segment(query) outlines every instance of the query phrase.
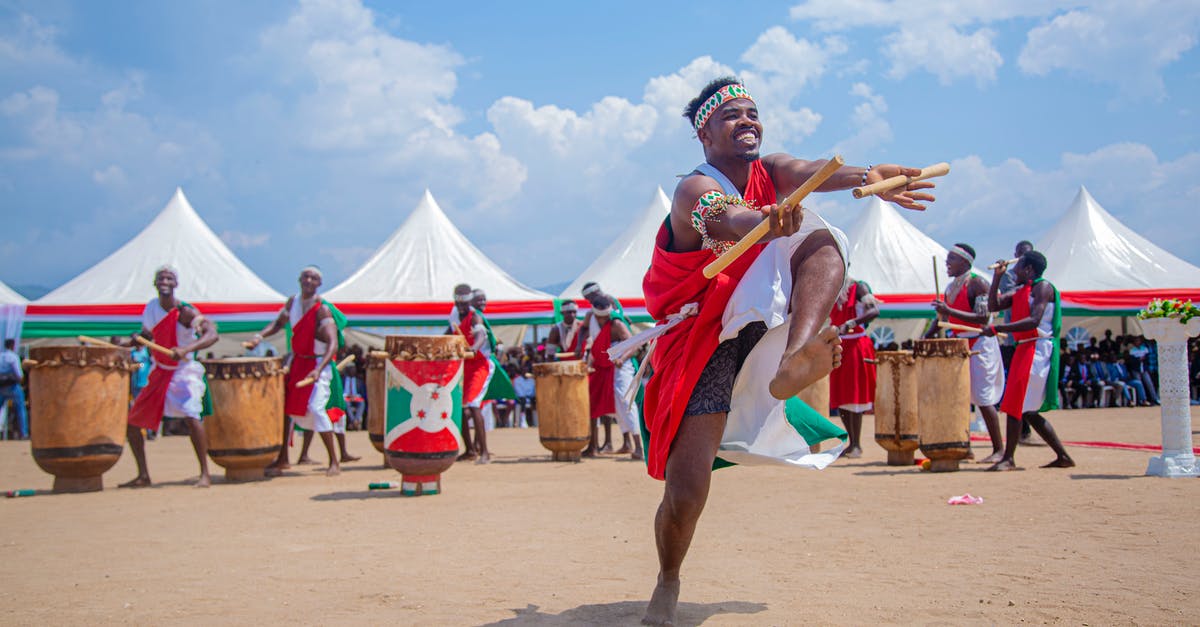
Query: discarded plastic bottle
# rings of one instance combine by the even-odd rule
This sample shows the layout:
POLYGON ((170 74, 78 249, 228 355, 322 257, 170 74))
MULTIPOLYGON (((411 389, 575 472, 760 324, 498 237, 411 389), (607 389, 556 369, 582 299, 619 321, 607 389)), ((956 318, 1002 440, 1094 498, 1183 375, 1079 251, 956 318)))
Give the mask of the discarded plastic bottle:
POLYGON ((32 489, 19 489, 17 490, 10 490, 6 492, 6 496, 9 498, 33 496, 36 494, 36 490, 32 489))

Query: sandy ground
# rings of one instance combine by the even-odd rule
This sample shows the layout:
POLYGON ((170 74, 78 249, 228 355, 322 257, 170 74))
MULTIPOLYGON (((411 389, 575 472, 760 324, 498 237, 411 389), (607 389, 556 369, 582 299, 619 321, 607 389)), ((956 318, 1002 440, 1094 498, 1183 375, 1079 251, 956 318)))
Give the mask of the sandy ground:
MULTIPOLYGON (((38 496, 0 501, 0 622, 7 624, 216 624, 618 625, 638 622, 657 573, 650 525, 662 486, 645 475, 643 464, 613 457, 579 464, 550 462, 534 430, 502 430, 489 436, 498 460, 488 467, 460 463, 444 476, 444 495, 406 499, 394 491, 368 492, 367 483, 399 479, 396 472, 382 469, 363 432, 350 434, 350 449, 365 457, 334 479, 306 467, 271 482, 188 487, 197 467, 187 438, 170 436, 148 444, 155 489, 119 490, 112 487, 136 474, 128 451, 107 475, 105 492, 76 495, 50 495, 51 477, 35 467, 26 442, 0 442, 0 488, 39 488, 38 496)), ((863 460, 842 460, 822 472, 774 468, 733 468, 716 472, 712 494, 685 567, 679 618, 683 624, 730 625, 846 624, 1195 624, 1199 619, 1200 480, 1143 477, 1150 453, 1078 448, 1071 450, 1080 466, 1066 471, 1037 469, 1052 456, 1045 447, 1023 447, 1017 455, 1024 472, 992 474, 973 464, 956 473, 934 474, 883 465, 884 451, 869 441, 863 460), (981 506, 947 506, 946 498, 966 492, 986 498, 981 506)), ((1159 443, 1158 412, 1138 409, 1058 412, 1050 417, 1065 439, 1159 443)))

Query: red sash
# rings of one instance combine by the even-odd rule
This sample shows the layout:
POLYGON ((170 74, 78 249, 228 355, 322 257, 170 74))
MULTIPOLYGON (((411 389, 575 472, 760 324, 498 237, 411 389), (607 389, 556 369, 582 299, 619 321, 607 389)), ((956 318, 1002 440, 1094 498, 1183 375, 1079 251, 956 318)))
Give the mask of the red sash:
MULTIPOLYGON (((488 382, 488 375, 490 371, 489 357, 482 351, 476 351, 474 358, 463 360, 463 406, 473 403, 475 399, 485 392, 485 387, 488 382)), ((469 346, 473 345, 475 336, 473 331, 474 323, 474 310, 469 310, 466 316, 461 319, 458 330, 466 339, 469 346)))
MULTIPOLYGON (((949 304, 951 308, 962 311, 973 311, 969 296, 970 277, 962 287, 949 304)), ((971 326, 977 326, 977 323, 966 321, 951 315, 947 317, 949 323, 971 326)), ((976 343, 979 339, 979 336, 968 338, 969 346, 973 348, 976 343)), ((951 336, 957 336, 959 332, 952 331, 951 336)), ((946 299, 950 301, 948 294, 946 299)))
POLYGON ((600 329, 593 341, 590 353, 592 358, 592 371, 588 376, 589 387, 590 417, 593 419, 616 412, 614 382, 615 367, 607 352, 611 344, 612 321, 611 317, 600 329))
MULTIPOLYGON (((1024 412, 1025 400, 1035 355, 1037 342, 1022 342, 1020 341, 1040 336, 1037 327, 1026 331, 1012 332, 1012 338, 1017 342, 1007 376, 1005 391, 1000 406, 1001 412, 1014 417, 1020 418, 1024 412)), ((1031 310, 1030 300, 1033 284, 1029 283, 1020 287, 1012 296, 1012 321, 1018 321, 1028 318, 1031 310)), ((1056 372, 1051 372, 1050 376, 1057 376, 1056 372)))
MULTIPOLYGON (((128 416, 128 425, 146 429, 157 429, 162 420, 168 386, 179 362, 155 351, 150 351, 151 358, 158 367, 153 368, 149 375, 147 384, 137 396, 128 416)), ((179 316, 179 307, 173 307, 163 319, 159 321, 151 331, 153 342, 166 348, 174 348, 178 346, 176 327, 179 316)))
POLYGON ((324 355, 315 355, 315 347, 318 311, 323 301, 317 296, 312 307, 302 315, 299 321, 292 322, 292 339, 291 343, 292 359, 290 367, 285 379, 285 414, 296 416, 305 416, 308 412, 308 406, 314 386, 297 387, 296 383, 308 377, 324 355))
MULTIPOLYGON (((651 360, 654 374, 646 385, 644 421, 650 437, 646 447, 648 472, 653 478, 663 479, 668 455, 688 401, 703 369, 717 347, 724 310, 737 284, 765 246, 761 244, 754 246, 711 280, 703 277, 702 268, 716 258, 712 250, 678 252, 668 250, 669 231, 665 222, 657 234, 651 266, 644 278, 643 287, 648 312, 660 322, 687 303, 698 303, 700 313, 687 319, 659 338, 651 360)), ((776 203, 776 190, 761 161, 754 161, 743 197, 757 207, 776 203)))

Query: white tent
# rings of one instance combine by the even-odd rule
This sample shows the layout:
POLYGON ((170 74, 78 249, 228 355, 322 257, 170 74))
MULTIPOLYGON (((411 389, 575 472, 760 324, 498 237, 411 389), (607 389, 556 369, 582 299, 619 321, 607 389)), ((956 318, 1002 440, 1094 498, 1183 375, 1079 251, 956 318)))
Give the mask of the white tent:
POLYGON ((1108 328, 1119 334, 1140 331, 1131 314, 1156 296, 1200 300, 1200 269, 1164 250, 1126 226, 1109 213, 1081 186, 1067 211, 1040 240, 1036 248, 1046 255, 1048 263, 1046 277, 1062 291, 1064 308, 1069 317, 1064 320, 1064 331, 1079 326, 1097 337, 1108 328))
POLYGON ((643 278, 650 265, 656 234, 670 210, 670 202, 662 188, 658 187, 647 204, 634 218, 627 227, 559 296, 565 299, 580 299, 583 285, 589 282, 597 282, 605 292, 618 298, 626 310, 626 314, 638 318, 646 318, 642 285, 643 278))
POLYGON ((501 269, 467 239, 453 224, 438 205, 428 189, 424 194, 411 214, 361 268, 340 284, 324 294, 334 303, 373 302, 414 303, 437 301, 452 301, 453 287, 461 282, 486 290, 489 300, 550 300, 551 295, 526 287, 501 269))
POLYGON ((149 225, 115 252, 35 302, 42 305, 143 304, 155 296, 153 281, 155 269, 165 264, 173 265, 179 272, 178 296, 185 301, 220 303, 279 303, 285 298, 265 283, 238 259, 192 208, 181 189, 177 188, 167 205, 149 225))
MULTIPOLYGON (((1120 222, 1108 212, 1081 186, 1071 205, 1060 219, 1039 241, 1036 248, 1047 256, 1046 278, 1063 291, 1099 291, 1177 288, 1200 289, 1200 269, 1164 250, 1120 222)), ((1179 225, 1184 229, 1195 225, 1179 225)))
POLYGON ((19 340, 28 300, 0 281, 0 341, 11 338, 19 340))
POLYGON ((934 272, 936 267, 938 287, 944 291, 950 279, 945 268, 947 249, 929 237, 905 219, 894 206, 876 197, 872 197, 847 235, 849 242, 849 274, 853 279, 865 281, 881 301, 881 321, 872 324, 873 328, 891 327, 897 341, 916 336, 932 316, 932 309, 929 305, 935 294, 934 272))

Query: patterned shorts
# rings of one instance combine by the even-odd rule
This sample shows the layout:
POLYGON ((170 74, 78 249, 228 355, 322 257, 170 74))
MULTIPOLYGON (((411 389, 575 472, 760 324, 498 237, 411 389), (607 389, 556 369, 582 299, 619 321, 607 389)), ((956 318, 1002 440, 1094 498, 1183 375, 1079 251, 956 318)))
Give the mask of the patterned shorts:
POLYGON ((704 368, 692 393, 684 412, 684 417, 704 414, 727 413, 730 409, 732 391, 736 377, 748 355, 768 329, 764 322, 754 322, 745 326, 736 337, 720 343, 704 368))

